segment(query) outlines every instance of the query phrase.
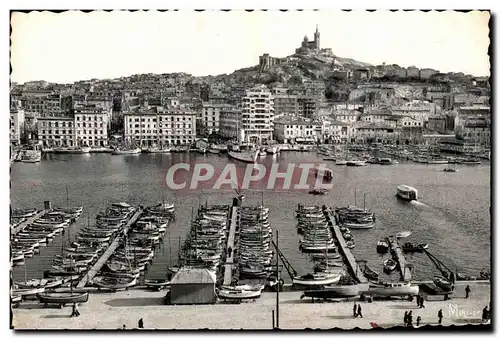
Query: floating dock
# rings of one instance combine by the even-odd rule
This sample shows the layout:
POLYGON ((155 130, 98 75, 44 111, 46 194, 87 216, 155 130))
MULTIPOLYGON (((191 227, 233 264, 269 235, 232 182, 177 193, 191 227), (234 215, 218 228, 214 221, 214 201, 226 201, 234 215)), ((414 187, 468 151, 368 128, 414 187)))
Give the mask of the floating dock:
POLYGON ((397 261, 401 276, 401 280, 407 282, 412 280, 412 273, 411 268, 405 258, 403 251, 398 242, 396 236, 392 237, 388 237, 387 240, 389 244, 391 253, 394 259, 397 261))
MULTIPOLYGON (((120 234, 118 234, 110 245, 102 255, 96 262, 87 272, 82 278, 79 282, 76 288, 84 288, 87 284, 93 280, 93 279, 117 248, 119 246, 121 238, 122 238, 120 234)), ((131 225, 135 223, 143 211, 139 208, 129 220, 126 224, 123 229, 126 234, 131 225)))
POLYGON ((38 219, 45 215, 48 211, 47 210, 43 210, 29 218, 25 221, 21 223, 15 227, 11 230, 11 235, 15 235, 24 229, 24 228, 33 223, 38 219))
POLYGON ((231 217, 230 224, 229 233, 227 242, 226 259, 224 271, 224 285, 231 285, 233 275, 234 259, 234 252, 235 246, 234 248, 235 240, 236 228, 238 224, 239 214, 239 207, 232 207, 231 217), (229 248, 232 248, 231 255, 229 255, 229 248))
POLYGON ((340 227, 335 224, 335 219, 330 212, 331 211, 326 211, 327 218, 328 218, 331 224, 331 228, 336 239, 338 243, 339 252, 344 256, 346 265, 351 274, 354 276, 359 283, 368 283, 367 278, 363 274, 360 267, 357 263, 355 258, 351 251, 347 246, 346 242, 340 230, 340 227))

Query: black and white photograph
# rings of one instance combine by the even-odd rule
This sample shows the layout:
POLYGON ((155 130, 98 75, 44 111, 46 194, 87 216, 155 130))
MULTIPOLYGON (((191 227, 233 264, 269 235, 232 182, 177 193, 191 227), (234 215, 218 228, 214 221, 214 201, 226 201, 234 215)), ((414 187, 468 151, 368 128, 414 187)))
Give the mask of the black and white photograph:
POLYGON ((166 10, 10 11, 10 108, 9 139, 10 203, 10 327, 14 330, 248 330, 363 329, 370 333, 393 328, 411 332, 492 329, 492 171, 492 97, 490 41, 491 11, 313 10, 166 10))

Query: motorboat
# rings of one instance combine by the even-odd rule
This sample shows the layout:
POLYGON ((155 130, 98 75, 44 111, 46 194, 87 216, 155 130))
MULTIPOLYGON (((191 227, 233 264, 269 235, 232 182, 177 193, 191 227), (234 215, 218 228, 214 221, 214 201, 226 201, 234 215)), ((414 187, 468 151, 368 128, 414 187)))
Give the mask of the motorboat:
POLYGON ((423 250, 428 248, 428 244, 422 244, 414 245, 413 243, 409 242, 406 243, 401 246, 403 252, 411 253, 414 252, 423 252, 423 250))
POLYGON ((328 190, 324 189, 314 189, 310 191, 309 190, 309 194, 316 195, 326 195, 328 192, 328 190))
POLYGON ((406 296, 410 295, 413 296, 419 294, 419 285, 413 285, 410 283, 383 283, 370 283, 368 292, 372 295, 377 296, 406 296))
POLYGON ((448 167, 443 170, 445 172, 458 172, 458 170, 459 169, 455 168, 448 167))
POLYGON ((334 284, 338 283, 342 275, 341 274, 317 273, 311 273, 298 277, 293 277, 293 284, 297 285, 308 286, 317 286, 334 284))
POLYGON ((384 267, 384 270, 389 271, 389 272, 395 270, 395 269, 397 266, 397 262, 392 259, 388 259, 383 262, 384 267))
POLYGON ((451 282, 447 279, 443 277, 439 276, 434 276, 433 281, 435 285, 445 291, 451 291, 453 288, 453 283, 451 282))
POLYGON ((53 292, 49 293, 43 293, 37 294, 37 298, 40 303, 47 304, 62 304, 62 305, 66 304, 83 303, 87 302, 89 297, 89 292, 83 292, 79 293, 75 292, 53 292))
POLYGON ((387 240, 379 240, 377 243, 377 253, 387 253, 389 249, 389 242, 388 244, 387 240))
POLYGON ((396 234, 396 238, 404 238, 409 237, 412 233, 412 231, 402 231, 397 233, 396 234))
POLYGON ((397 188, 397 192, 396 194, 397 198, 405 201, 409 201, 418 200, 418 191, 414 188, 410 186, 406 185, 399 185, 397 188))

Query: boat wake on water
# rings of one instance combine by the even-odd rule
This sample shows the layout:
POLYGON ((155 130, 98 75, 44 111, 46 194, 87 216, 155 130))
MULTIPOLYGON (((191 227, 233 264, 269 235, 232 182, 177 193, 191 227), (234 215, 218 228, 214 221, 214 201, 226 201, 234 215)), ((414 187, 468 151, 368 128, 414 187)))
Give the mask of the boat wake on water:
POLYGON ((425 206, 429 207, 427 206, 430 206, 424 203, 419 201, 414 200, 410 202, 410 204, 416 207, 417 206, 425 206))

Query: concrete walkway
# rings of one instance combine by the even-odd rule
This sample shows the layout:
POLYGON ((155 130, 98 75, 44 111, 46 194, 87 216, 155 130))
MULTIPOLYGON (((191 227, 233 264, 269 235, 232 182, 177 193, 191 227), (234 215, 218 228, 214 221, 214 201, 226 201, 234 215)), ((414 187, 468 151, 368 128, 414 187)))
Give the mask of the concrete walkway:
MULTIPOLYGON (((163 298, 166 292, 150 292, 143 290, 131 290, 114 293, 101 293, 91 294, 88 303, 80 305, 81 317, 70 319, 71 307, 61 309, 49 308, 45 309, 37 304, 22 304, 14 310, 14 329, 116 329, 126 325, 127 329, 135 328, 139 319, 143 317, 145 329, 272 329, 272 312, 275 308, 275 293, 263 293, 259 300, 237 305, 225 304, 190 306, 171 306, 163 304, 163 298)), ((357 327, 368 329, 372 328, 371 321, 383 328, 402 325, 404 312, 412 309, 414 323, 418 315, 422 317, 422 325, 437 325, 437 314, 440 308, 444 314, 443 325, 481 324, 482 309, 490 303, 490 285, 470 283, 472 291, 469 298, 465 300, 465 283, 457 285, 455 298, 447 301, 428 301, 423 309, 418 309, 415 302, 398 300, 392 301, 376 301, 372 303, 361 303, 363 318, 352 318, 353 301, 343 302, 312 303, 310 299, 300 300, 301 292, 280 292, 280 329, 293 329, 318 328, 325 329, 336 328, 351 329, 357 327)))

